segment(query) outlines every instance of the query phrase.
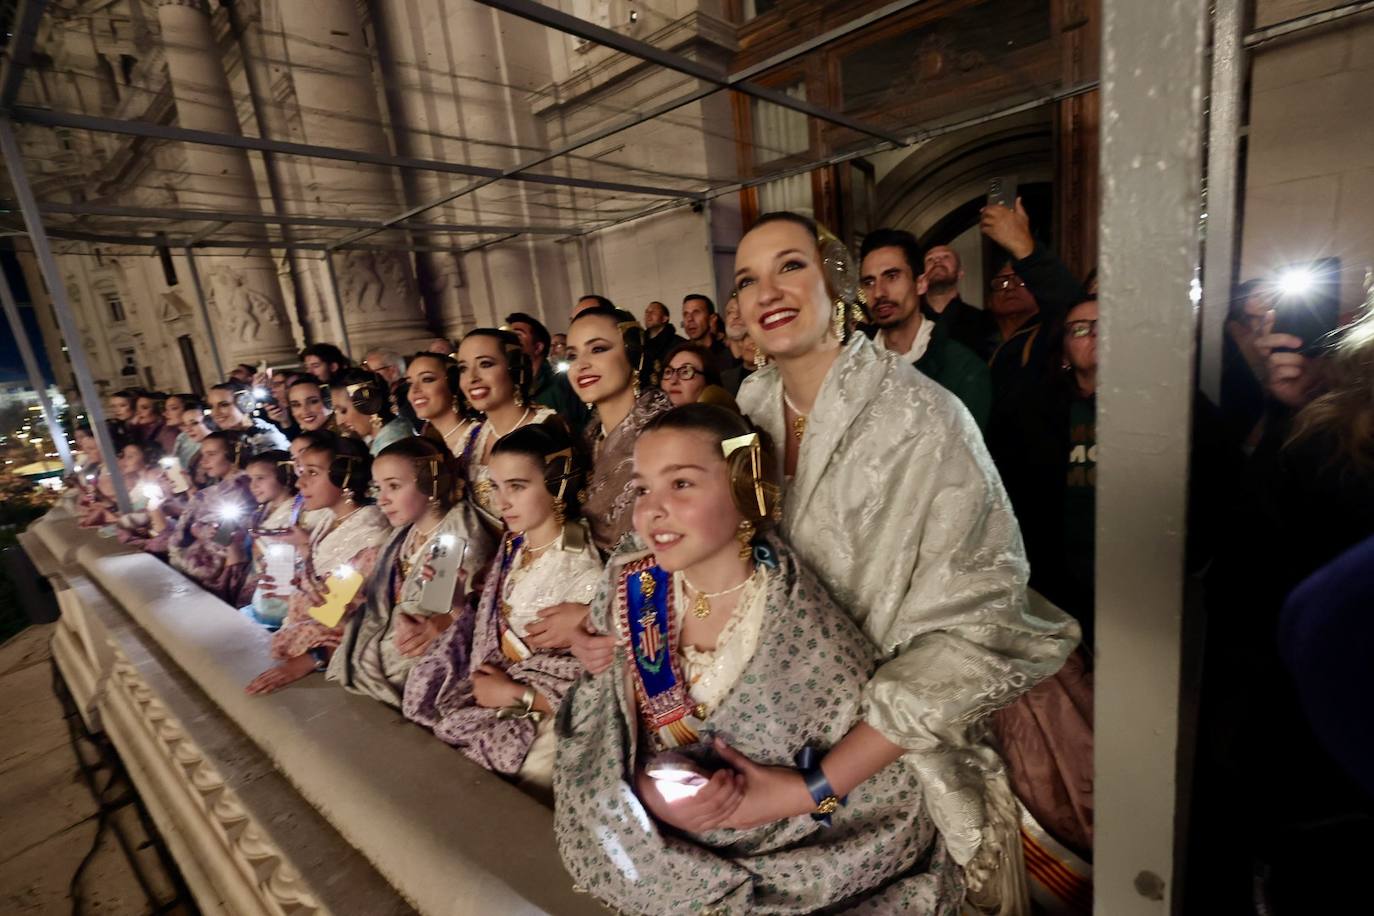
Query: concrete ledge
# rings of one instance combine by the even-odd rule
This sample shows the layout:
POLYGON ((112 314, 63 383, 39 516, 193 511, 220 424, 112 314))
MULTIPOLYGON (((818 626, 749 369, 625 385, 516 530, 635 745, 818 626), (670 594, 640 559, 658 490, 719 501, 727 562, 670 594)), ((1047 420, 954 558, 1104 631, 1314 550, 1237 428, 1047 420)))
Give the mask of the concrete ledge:
MULTIPOLYGON (((605 913, 593 898, 574 892, 553 842, 552 812, 507 783, 475 765, 387 707, 313 677, 269 697, 248 697, 242 687, 270 664, 267 633, 154 557, 125 551, 116 542, 80 537, 71 522, 53 520, 34 526, 45 547, 65 559, 63 578, 76 584, 63 591, 65 636, 54 645, 67 660, 79 659, 109 685, 100 706, 109 729, 128 735, 140 728, 169 747, 183 747, 171 736, 201 722, 232 729, 225 716, 256 746, 260 768, 275 768, 293 801, 327 822, 362 857, 411 905, 424 914, 605 913), (189 695, 204 703, 169 725, 149 717, 165 714, 189 695), (109 647, 106 653, 92 652, 96 642, 109 647), (74 619, 84 615, 86 633, 74 619), (96 617, 103 632, 91 632, 96 617)), ((284 912, 393 912, 348 899, 342 908, 322 889, 340 873, 306 843, 304 860, 282 850, 281 867, 255 885, 301 898, 284 912)), ((188 744, 209 761, 201 783, 233 786, 249 758, 219 759, 198 740, 188 744)), ((170 772, 144 736, 128 752, 145 768, 147 781, 165 794, 170 772)), ((215 854, 203 837, 183 849, 193 859, 215 854)), ((279 843, 282 824, 268 820, 261 823, 263 838, 279 843)), ((91 675, 74 674, 82 689, 85 693, 91 675)), ((179 826, 188 813, 168 815, 179 826)), ((222 899, 232 888, 214 888, 222 899)))

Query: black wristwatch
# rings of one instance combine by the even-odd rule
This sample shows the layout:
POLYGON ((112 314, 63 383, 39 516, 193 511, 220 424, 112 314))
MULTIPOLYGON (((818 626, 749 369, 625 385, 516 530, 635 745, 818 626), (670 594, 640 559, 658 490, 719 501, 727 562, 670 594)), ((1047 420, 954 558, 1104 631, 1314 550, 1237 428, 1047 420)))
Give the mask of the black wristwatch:
POLYGON ((808 746, 799 751, 796 757, 797 768, 803 777, 807 789, 817 806, 811 814, 812 819, 827 827, 832 823, 831 817, 842 805, 846 804, 847 798, 838 796, 821 768, 821 755, 815 748, 808 746))

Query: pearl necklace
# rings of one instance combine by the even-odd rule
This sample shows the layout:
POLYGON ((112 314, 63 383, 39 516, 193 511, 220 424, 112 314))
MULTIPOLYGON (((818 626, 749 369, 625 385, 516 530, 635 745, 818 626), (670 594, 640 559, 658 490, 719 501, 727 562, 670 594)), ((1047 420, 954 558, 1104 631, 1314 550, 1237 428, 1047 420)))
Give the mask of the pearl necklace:
POLYGON ((806 429, 808 417, 797 406, 783 389, 783 398, 786 405, 796 415, 792 422, 793 434, 795 439, 799 441, 803 438, 806 429))

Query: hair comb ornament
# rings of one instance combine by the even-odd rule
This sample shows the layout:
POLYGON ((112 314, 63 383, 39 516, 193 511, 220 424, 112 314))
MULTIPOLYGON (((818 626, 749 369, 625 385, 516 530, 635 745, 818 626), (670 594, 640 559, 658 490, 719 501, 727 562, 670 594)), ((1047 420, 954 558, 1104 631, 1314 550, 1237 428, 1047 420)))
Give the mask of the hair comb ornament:
POLYGON ((754 432, 724 440, 721 444, 723 455, 728 460, 732 454, 742 448, 749 448, 751 475, 759 516, 766 519, 769 513, 764 483, 762 476, 762 450, 759 435, 754 432))
POLYGON ((354 409, 365 415, 372 416, 379 414, 385 405, 385 395, 378 391, 376 385, 370 381, 348 385, 345 389, 349 397, 351 405, 354 409))

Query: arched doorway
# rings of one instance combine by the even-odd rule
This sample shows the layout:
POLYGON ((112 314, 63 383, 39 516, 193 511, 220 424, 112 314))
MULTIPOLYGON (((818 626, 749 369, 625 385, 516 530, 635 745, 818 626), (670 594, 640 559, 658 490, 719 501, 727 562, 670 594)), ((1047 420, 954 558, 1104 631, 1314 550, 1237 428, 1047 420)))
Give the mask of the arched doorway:
POLYGON ((1052 111, 1042 108, 932 140, 909 151, 899 151, 876 158, 876 225, 906 229, 916 235, 924 248, 937 244, 950 245, 960 256, 966 276, 960 293, 967 302, 981 307, 992 268, 992 255, 978 230, 978 211, 984 205, 989 181, 995 177, 1014 177, 1038 238, 1051 238, 1053 222, 1055 166, 1052 111))

